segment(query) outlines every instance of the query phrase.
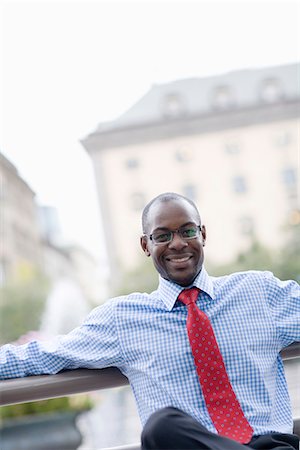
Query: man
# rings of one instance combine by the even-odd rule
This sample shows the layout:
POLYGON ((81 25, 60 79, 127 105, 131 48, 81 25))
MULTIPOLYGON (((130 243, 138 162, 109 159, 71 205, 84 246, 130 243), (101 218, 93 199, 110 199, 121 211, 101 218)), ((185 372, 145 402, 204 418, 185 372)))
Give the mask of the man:
POLYGON ((116 366, 129 378, 143 425, 142 449, 187 449, 242 450, 246 446, 251 449, 298 449, 299 440, 292 432, 292 415, 282 363, 279 353, 281 349, 300 338, 299 312, 300 287, 295 281, 279 281, 269 272, 250 271, 217 278, 209 277, 203 265, 206 231, 195 205, 188 199, 175 193, 166 193, 155 198, 144 209, 141 245, 145 255, 151 257, 160 277, 158 289, 150 294, 137 293, 112 299, 93 311, 82 325, 67 335, 48 342, 34 342, 18 347, 9 345, 2 348, 0 375, 5 378, 55 372, 82 367, 93 368, 116 366))

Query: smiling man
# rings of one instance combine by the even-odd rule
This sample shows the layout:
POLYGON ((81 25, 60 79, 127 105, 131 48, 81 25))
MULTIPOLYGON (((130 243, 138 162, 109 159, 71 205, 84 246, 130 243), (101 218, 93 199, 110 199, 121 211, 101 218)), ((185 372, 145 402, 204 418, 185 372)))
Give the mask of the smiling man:
POLYGON ((0 374, 3 379, 36 374, 51 374, 66 369, 116 366, 129 378, 143 426, 142 439, 142 450, 177 449, 239 450, 246 449, 298 449, 299 438, 292 434, 293 421, 280 350, 292 343, 300 340, 300 286, 294 281, 280 281, 270 272, 249 271, 216 278, 208 275, 203 265, 206 230, 195 204, 183 196, 173 193, 164 193, 152 200, 143 210, 141 246, 146 256, 151 257, 159 276, 158 289, 150 294, 136 293, 111 299, 93 310, 81 326, 70 333, 47 342, 34 341, 19 347, 4 345, 0 354, 0 374))
POLYGON ((143 213, 142 223, 144 234, 141 238, 141 244, 144 251, 147 256, 151 256, 157 271, 164 279, 172 281, 182 286, 187 286, 192 283, 201 270, 204 258, 203 247, 205 245, 206 233, 205 226, 201 224, 200 215, 194 204, 188 200, 170 193, 161 196, 152 200, 146 207, 143 213))

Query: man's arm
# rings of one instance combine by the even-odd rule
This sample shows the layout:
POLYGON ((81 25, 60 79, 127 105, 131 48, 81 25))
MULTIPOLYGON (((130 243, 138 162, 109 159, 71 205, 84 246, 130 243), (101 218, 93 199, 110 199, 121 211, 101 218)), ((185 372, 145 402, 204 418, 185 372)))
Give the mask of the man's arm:
POLYGON ((68 369, 85 368, 100 368, 121 365, 122 358, 114 319, 113 302, 107 302, 106 304, 93 310, 82 325, 65 336, 59 336, 47 341, 39 341, 35 340, 26 344, 20 346, 16 346, 11 344, 4 345, 0 350, 0 379, 23 377, 30 375, 55 374, 62 370, 68 369))
POLYGON ((290 280, 286 281, 282 281, 277 278, 270 272, 265 272, 265 284, 267 291, 269 307, 275 323, 282 348, 286 347, 294 342, 300 342, 300 285, 295 281, 290 280))

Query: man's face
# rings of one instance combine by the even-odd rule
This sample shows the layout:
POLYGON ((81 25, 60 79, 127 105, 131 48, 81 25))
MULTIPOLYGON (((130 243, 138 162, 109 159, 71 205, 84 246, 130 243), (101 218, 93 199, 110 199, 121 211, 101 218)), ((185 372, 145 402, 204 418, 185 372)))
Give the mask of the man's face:
MULTIPOLYGON (((167 243, 158 245, 154 244, 148 237, 144 236, 141 239, 141 245, 146 255, 151 256, 156 269, 161 276, 182 286, 188 286, 192 283, 201 270, 204 257, 203 246, 206 236, 205 226, 203 226, 200 236, 189 240, 184 240, 178 233, 174 233, 173 240, 167 243)), ((155 232, 169 230, 174 231, 190 225, 199 225, 199 218, 195 208, 183 199, 177 199, 164 202, 157 202, 152 205, 148 214, 148 219, 146 232, 148 236, 155 232)))

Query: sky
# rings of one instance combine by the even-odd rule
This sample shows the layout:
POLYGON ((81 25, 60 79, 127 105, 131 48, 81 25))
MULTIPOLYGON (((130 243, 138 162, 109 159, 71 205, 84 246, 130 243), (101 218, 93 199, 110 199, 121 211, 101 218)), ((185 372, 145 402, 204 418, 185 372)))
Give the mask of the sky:
POLYGON ((63 234, 68 241, 82 245, 101 261, 105 260, 101 222, 92 163, 80 141, 101 122, 115 119, 129 108, 154 85, 184 78, 210 76, 238 69, 255 68, 300 61, 300 3, 295 1, 249 0, 146 1, 82 0, 48 0, 28 1, 0 0, 1 31, 0 42, 1 69, 0 150, 17 168, 20 174, 35 192, 39 204, 57 208, 63 234))

